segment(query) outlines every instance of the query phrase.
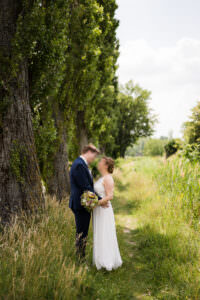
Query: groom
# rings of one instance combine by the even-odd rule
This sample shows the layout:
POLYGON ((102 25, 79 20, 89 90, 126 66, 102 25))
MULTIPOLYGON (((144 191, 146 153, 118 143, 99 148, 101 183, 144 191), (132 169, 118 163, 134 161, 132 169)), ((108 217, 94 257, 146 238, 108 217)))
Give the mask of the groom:
POLYGON ((89 164, 94 161, 97 156, 100 152, 93 144, 89 144, 83 148, 81 155, 74 161, 71 167, 70 174, 71 191, 69 205, 73 212, 75 217, 76 229, 76 251, 79 258, 83 260, 85 256, 86 241, 88 233, 91 214, 81 205, 81 196, 84 191, 89 191, 94 192, 94 188, 92 175, 88 167, 89 164))

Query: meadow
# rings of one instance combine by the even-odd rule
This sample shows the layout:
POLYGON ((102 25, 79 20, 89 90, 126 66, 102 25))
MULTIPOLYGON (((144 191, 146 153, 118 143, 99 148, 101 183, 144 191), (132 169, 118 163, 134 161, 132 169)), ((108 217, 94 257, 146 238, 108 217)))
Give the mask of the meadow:
POLYGON ((54 199, 47 197, 46 202, 46 210, 40 212, 30 219, 24 216, 18 217, 12 227, 5 230, 1 230, 0 237, 1 254, 0 259, 0 299, 88 299, 126 299, 192 299, 196 300, 200 299, 200 277, 199 252, 200 240, 199 231, 200 171, 198 163, 193 164, 182 158, 175 156, 167 161, 161 157, 145 157, 118 159, 116 163, 117 166, 114 175, 116 185, 115 196, 112 202, 115 213, 119 245, 123 261, 123 266, 115 271, 109 272, 103 270, 97 271, 92 264, 92 225, 90 231, 87 249, 87 264, 81 266, 77 263, 74 251, 74 239, 75 231, 73 215, 68 208, 67 199, 60 204, 54 199))

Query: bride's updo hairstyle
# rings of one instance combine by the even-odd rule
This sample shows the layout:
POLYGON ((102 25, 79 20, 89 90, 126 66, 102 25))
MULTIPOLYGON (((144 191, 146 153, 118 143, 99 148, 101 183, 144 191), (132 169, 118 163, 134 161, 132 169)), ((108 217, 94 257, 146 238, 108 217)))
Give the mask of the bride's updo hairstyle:
POLYGON ((108 172, 112 174, 114 170, 114 160, 110 157, 108 157, 104 156, 103 159, 104 159, 106 164, 108 168, 107 167, 108 172))

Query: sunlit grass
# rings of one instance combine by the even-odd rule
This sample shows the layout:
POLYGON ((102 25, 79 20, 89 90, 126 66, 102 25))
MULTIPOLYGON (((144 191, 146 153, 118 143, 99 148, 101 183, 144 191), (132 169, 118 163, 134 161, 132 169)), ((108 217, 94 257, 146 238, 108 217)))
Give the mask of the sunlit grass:
POLYGON ((0 282, 0 299, 7 299, 70 299, 79 294, 84 282, 85 272, 84 268, 76 266, 73 248, 74 240, 74 228, 71 226, 72 222, 72 215, 69 209, 66 208, 66 202, 60 205, 53 199, 47 198, 47 210, 30 219, 23 217, 15 222, 5 233, 1 235, 0 282))
POLYGON ((123 168, 120 175, 121 180, 117 174, 117 181, 126 180, 127 189, 121 192, 117 191, 116 195, 118 200, 117 207, 118 212, 118 203, 125 205, 128 214, 133 216, 132 222, 127 218, 120 214, 116 216, 119 223, 131 229, 130 234, 133 243, 133 252, 135 256, 134 264, 139 270, 133 277, 140 287, 140 292, 144 291, 149 295, 150 299, 200 299, 199 249, 200 241, 197 229, 199 223, 196 216, 197 206, 197 200, 200 195, 200 189, 196 188, 198 183, 199 166, 193 166, 183 160, 174 157, 169 163, 160 158, 136 158, 133 163, 129 158, 125 163, 121 161, 123 168), (138 203, 130 209, 129 205, 132 201, 138 203), (192 226, 192 220, 196 220, 196 225, 192 226), (184 192, 184 197, 180 195, 180 190, 184 192))
POLYGON ((74 217, 68 206, 67 200, 60 204, 54 199, 48 197, 45 211, 39 213, 31 218, 21 217, 7 231, 0 233, 1 254, 0 259, 0 299, 95 299, 104 299, 108 300, 123 299, 192 299, 196 300, 200 299, 200 283, 199 248, 200 242, 198 213, 199 185, 199 166, 193 165, 186 161, 174 158, 167 162, 161 158, 150 158, 138 158, 118 159, 114 176, 116 184, 115 196, 112 202, 115 213, 119 246, 123 261, 122 267, 110 273, 104 270, 97 271, 92 264, 92 225, 90 229, 87 250, 87 265, 78 265, 75 255, 75 232, 74 217))

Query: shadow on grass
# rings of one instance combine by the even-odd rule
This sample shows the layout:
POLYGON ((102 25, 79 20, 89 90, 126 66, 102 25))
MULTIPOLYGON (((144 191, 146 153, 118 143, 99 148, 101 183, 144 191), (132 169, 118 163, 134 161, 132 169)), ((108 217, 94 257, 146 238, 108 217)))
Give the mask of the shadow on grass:
POLYGON ((136 200, 130 199, 130 201, 126 199, 124 201, 123 197, 119 198, 120 197, 116 197, 116 202, 113 202, 113 206, 115 214, 121 213, 119 214, 124 215, 132 215, 133 209, 134 211, 138 210, 141 204, 139 200, 135 199, 136 200))
POLYGON ((132 210, 137 210, 140 206, 140 199, 133 199, 131 196, 130 199, 127 199, 127 196, 124 196, 123 192, 126 192, 130 186, 130 183, 122 183, 122 181, 115 179, 116 190, 118 191, 117 195, 115 196, 115 200, 112 202, 115 213, 118 213, 127 215, 132 214, 132 210))
POLYGON ((111 272, 102 269, 98 271, 92 264, 92 239, 88 248, 88 254, 89 270, 86 276, 86 281, 80 293, 80 299, 103 300, 121 299, 126 300, 139 300, 143 299, 147 300, 160 299, 167 300, 200 299, 199 294, 197 281, 195 282, 191 267, 196 259, 196 254, 189 242, 182 240, 176 235, 172 236, 160 233, 149 226, 145 226, 132 231, 123 226, 117 226, 117 234, 121 256, 122 256, 123 266, 111 272))
POLYGON ((198 283, 193 281, 192 274, 192 269, 188 275, 188 266, 191 266, 197 258, 197 253, 190 248, 190 243, 184 243, 177 235, 171 236, 166 234, 162 234, 156 231, 149 226, 144 227, 136 230, 131 230, 128 235, 129 240, 128 245, 130 254, 132 258, 128 263, 132 265, 133 272, 131 272, 133 289, 133 295, 144 295, 154 297, 150 299, 200 299, 200 290, 197 289, 198 283))
POLYGON ((124 183, 126 184, 122 183, 122 181, 117 178, 115 178, 115 181, 116 189, 120 192, 126 191, 128 189, 130 185, 130 183, 124 183))

